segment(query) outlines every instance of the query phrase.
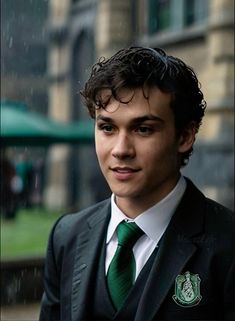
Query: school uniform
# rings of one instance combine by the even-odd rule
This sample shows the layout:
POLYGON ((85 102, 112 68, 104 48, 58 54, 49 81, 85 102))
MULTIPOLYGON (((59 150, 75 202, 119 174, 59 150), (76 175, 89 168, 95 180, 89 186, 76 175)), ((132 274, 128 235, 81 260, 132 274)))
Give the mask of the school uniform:
MULTIPOLYGON (((150 250, 148 255, 143 254, 145 247, 141 245, 141 238, 136 245, 135 253, 138 265, 135 283, 120 308, 116 311, 110 297, 106 279, 108 267, 112 253, 112 242, 115 242, 115 231, 112 231, 112 203, 110 199, 106 200, 76 214, 65 215, 58 220, 53 228, 49 239, 44 280, 45 291, 42 302, 40 321, 127 320, 141 321, 162 320, 235 320, 235 247, 234 214, 223 206, 205 197, 193 184, 190 180, 186 179, 186 188, 171 208, 166 222, 162 222, 162 226, 156 237, 148 241, 146 235, 143 235, 142 243, 150 250), (138 262, 138 252, 140 257, 138 262)), ((138 225, 138 216, 136 221, 138 225)))

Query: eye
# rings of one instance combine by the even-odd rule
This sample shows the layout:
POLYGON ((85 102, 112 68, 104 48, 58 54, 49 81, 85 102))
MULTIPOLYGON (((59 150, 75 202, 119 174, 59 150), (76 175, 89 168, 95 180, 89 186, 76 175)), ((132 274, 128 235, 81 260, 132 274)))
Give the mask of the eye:
POLYGON ((151 127, 145 126, 139 126, 136 130, 138 133, 144 136, 146 136, 150 135, 153 131, 151 127))
POLYGON ((99 130, 100 130, 107 134, 111 134, 114 130, 113 126, 109 124, 101 124, 99 125, 98 126, 99 130))

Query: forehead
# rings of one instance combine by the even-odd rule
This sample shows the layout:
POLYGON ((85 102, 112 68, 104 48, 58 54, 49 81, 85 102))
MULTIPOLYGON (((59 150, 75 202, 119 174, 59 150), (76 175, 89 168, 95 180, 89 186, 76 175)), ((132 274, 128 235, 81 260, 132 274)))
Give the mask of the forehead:
POLYGON ((96 117, 101 114, 104 114, 112 118, 117 116, 121 114, 125 117, 132 117, 141 116, 142 114, 163 115, 167 115, 168 113, 172 113, 170 106, 172 94, 163 92, 157 87, 152 87, 150 88, 133 88, 124 88, 118 91, 116 98, 113 97, 111 90, 107 89, 102 90, 100 94, 102 101, 106 103, 104 108, 100 108, 96 110, 96 117))

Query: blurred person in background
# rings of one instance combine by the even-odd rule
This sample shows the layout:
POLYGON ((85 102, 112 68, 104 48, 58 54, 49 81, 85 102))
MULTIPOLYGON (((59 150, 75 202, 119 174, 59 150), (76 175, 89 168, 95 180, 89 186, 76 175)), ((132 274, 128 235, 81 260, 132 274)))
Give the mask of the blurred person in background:
POLYGON ((19 200, 19 196, 22 190, 22 182, 21 178, 17 175, 14 165, 7 157, 3 151, 1 154, 0 162, 1 174, 1 216, 7 219, 13 219, 15 218, 18 207, 19 200))
POLYGON ((19 154, 17 159, 15 163, 16 172, 18 177, 22 180, 22 189, 19 196, 19 205, 24 208, 28 208, 32 205, 31 202, 31 196, 33 189, 32 182, 33 184, 33 166, 31 161, 28 156, 27 152, 24 152, 19 154))
POLYGON ((154 320, 235 320, 235 279, 234 214, 228 209, 203 195, 190 179, 182 176, 180 169, 186 165, 193 150, 193 145, 204 115, 206 104, 196 76, 193 70, 180 59, 167 55, 163 50, 139 47, 133 47, 121 50, 109 59, 102 59, 95 65, 82 93, 91 117, 95 119, 95 131, 96 151, 101 170, 113 193, 110 199, 106 200, 75 214, 64 215, 55 224, 50 235, 45 266, 44 286, 45 290, 42 300, 40 321, 121 320, 149 321, 154 320))
POLYGON ((33 206, 43 206, 43 192, 45 180, 45 162, 43 158, 37 158, 32 165, 32 170, 31 183, 30 204, 33 206))

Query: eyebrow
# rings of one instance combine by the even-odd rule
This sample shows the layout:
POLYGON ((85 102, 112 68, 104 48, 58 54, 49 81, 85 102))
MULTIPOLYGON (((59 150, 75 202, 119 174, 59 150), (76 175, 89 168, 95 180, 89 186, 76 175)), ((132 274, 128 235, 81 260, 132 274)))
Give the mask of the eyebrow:
MULTIPOLYGON (((138 123, 142 123, 146 121, 154 121, 164 123, 164 120, 161 118, 157 116, 151 114, 147 114, 140 117, 133 118, 130 122, 135 124, 138 123)), ((114 123, 115 121, 110 117, 105 116, 101 115, 98 115, 96 119, 96 121, 104 121, 108 123, 114 123)))

